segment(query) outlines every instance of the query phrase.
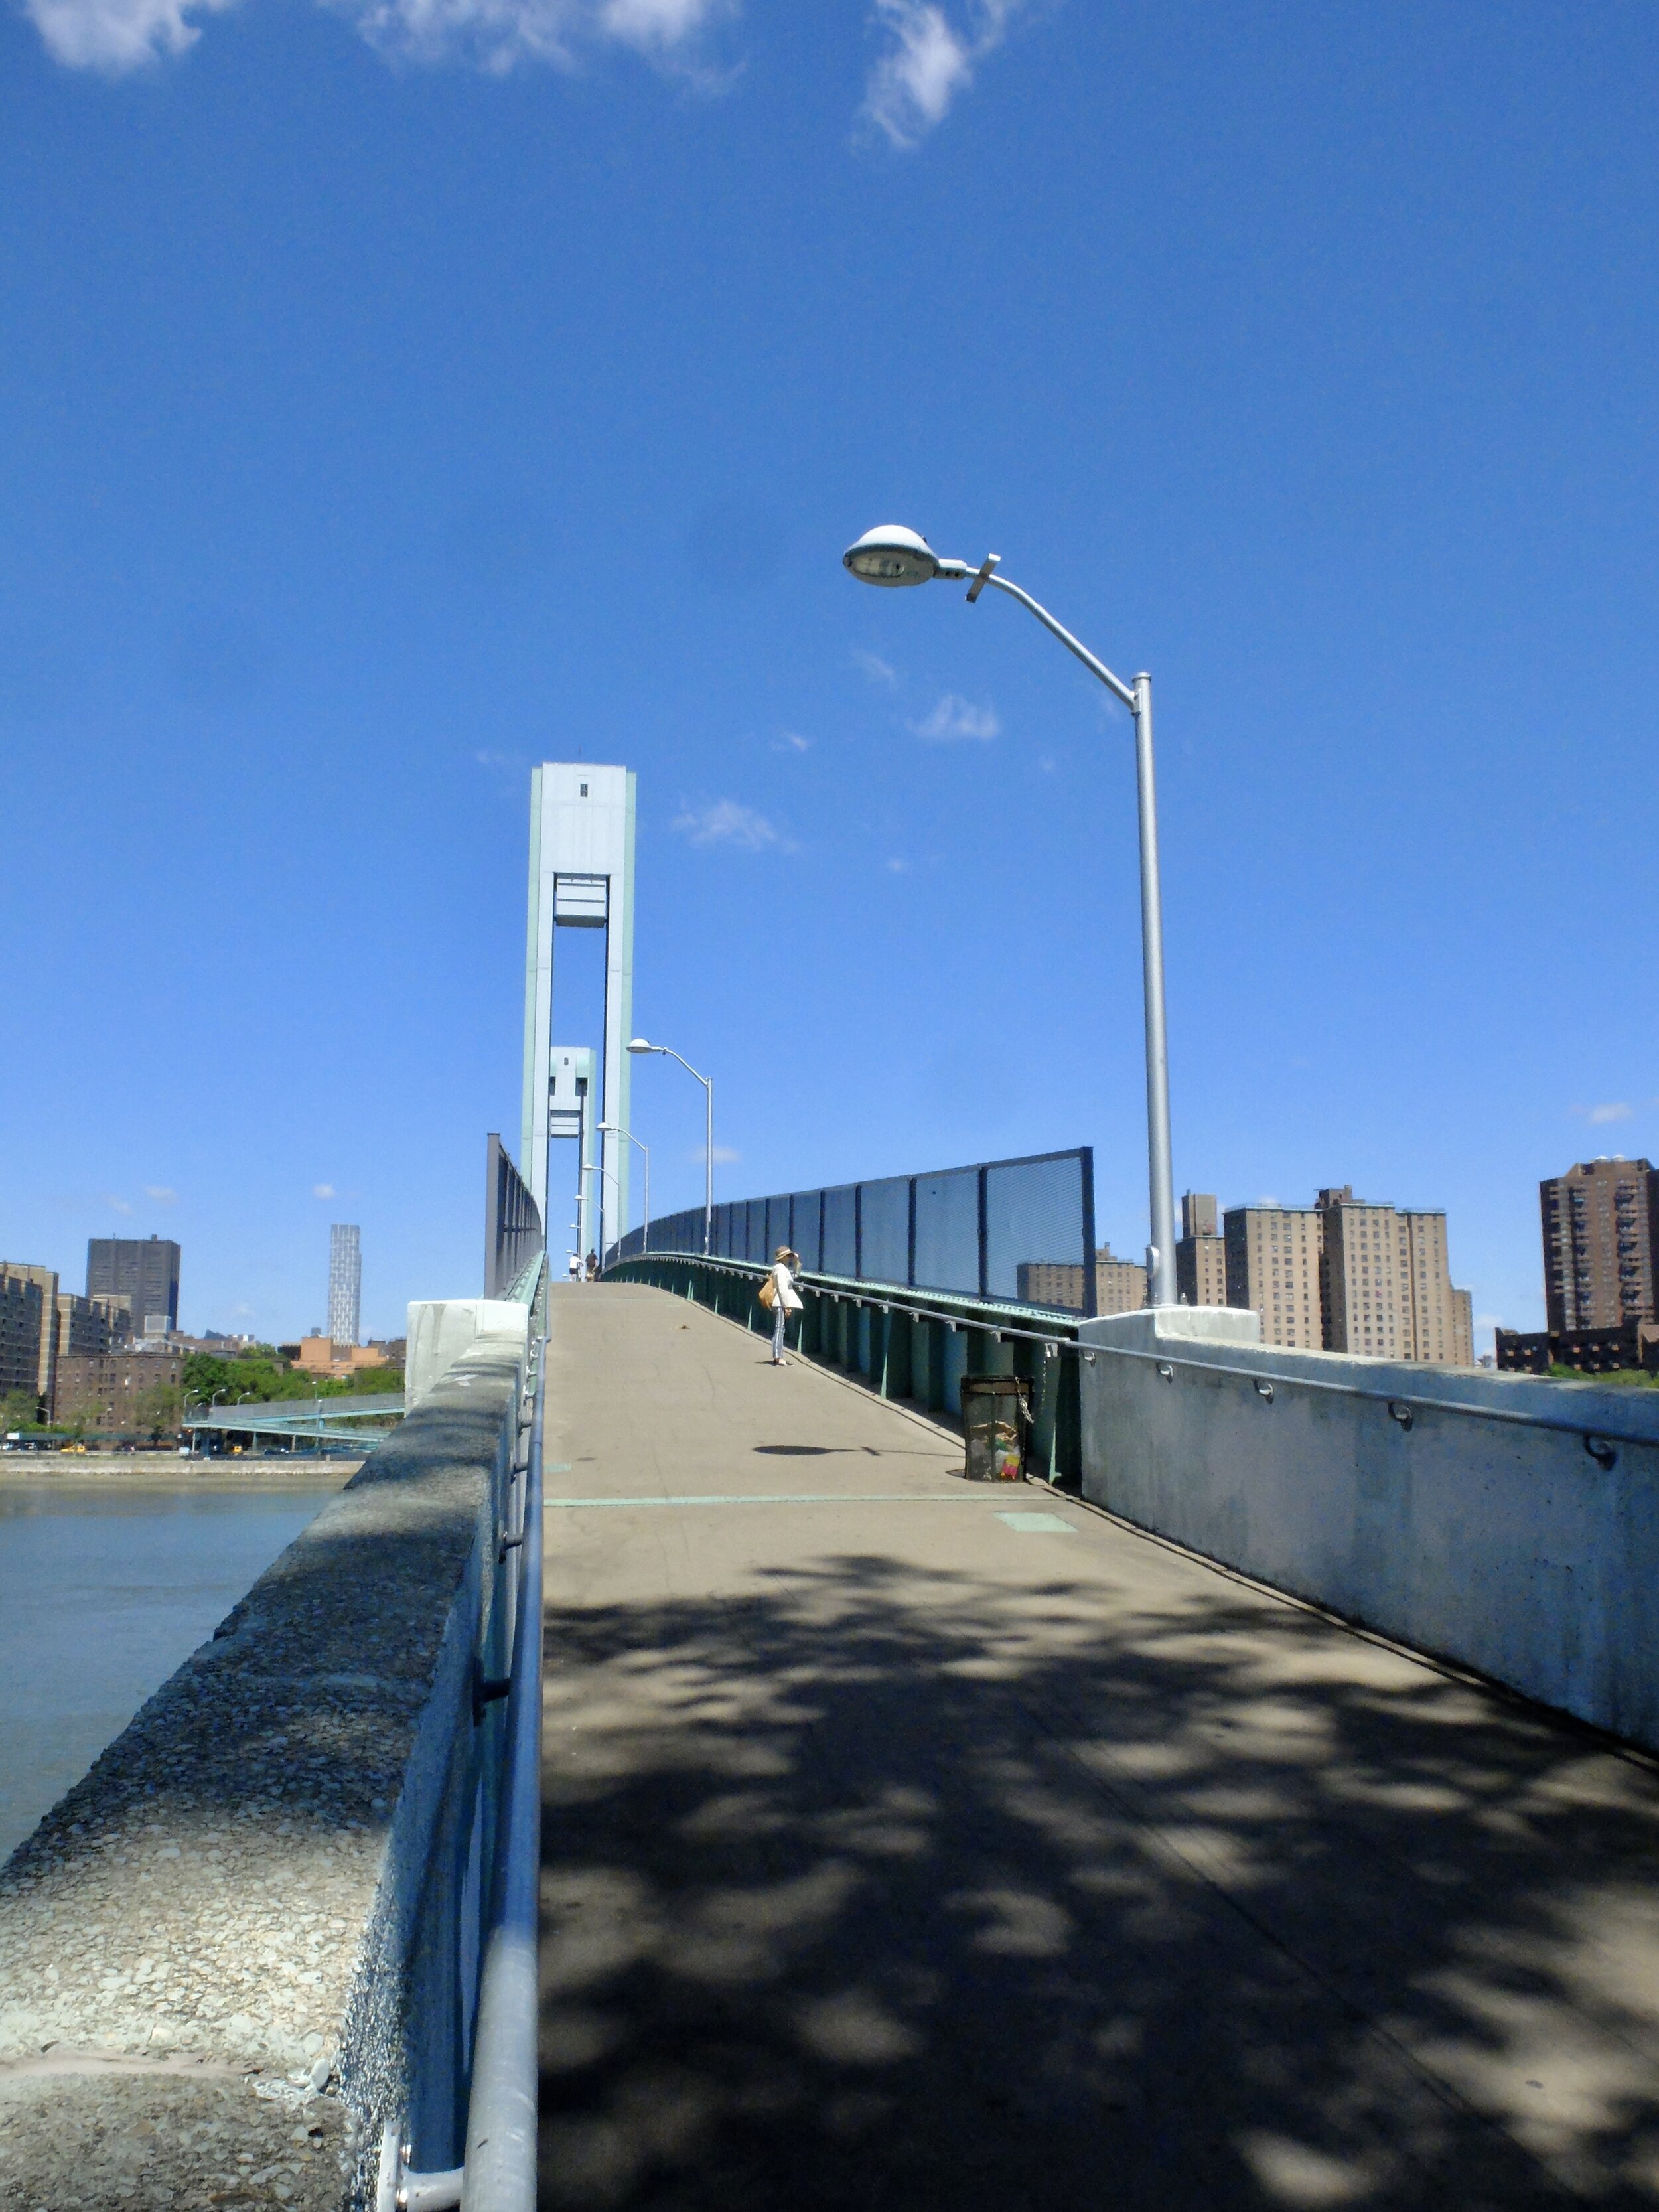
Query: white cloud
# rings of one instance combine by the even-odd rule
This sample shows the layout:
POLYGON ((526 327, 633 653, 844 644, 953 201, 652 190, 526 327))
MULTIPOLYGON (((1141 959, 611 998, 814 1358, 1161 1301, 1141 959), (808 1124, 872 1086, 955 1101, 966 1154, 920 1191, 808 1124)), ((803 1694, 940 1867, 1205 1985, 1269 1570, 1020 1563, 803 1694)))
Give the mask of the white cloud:
MULTIPOLYGON (((492 74, 504 74, 522 62, 540 62, 574 70, 588 49, 621 46, 665 71, 713 84, 722 81, 707 63, 702 38, 715 23, 737 14, 741 0, 319 0, 349 21, 368 43, 386 55, 433 64, 459 60, 492 74)), ((25 0, 25 7, 51 53, 64 64, 120 74, 187 50, 201 34, 197 17, 233 5, 233 0, 25 0)))
POLYGON ((335 1187, 326 1182, 319 1182, 313 1187, 312 1195, 319 1200, 331 1199, 337 1195, 335 1187))
POLYGON ((908 872, 910 865, 908 861, 901 858, 894 857, 887 860, 885 866, 888 872, 896 874, 902 874, 908 872))
POLYGON ((151 1200, 160 1204, 171 1205, 178 1202, 178 1192, 170 1187, 164 1186, 145 1185, 144 1188, 146 1195, 151 1200))
POLYGON ((971 84, 975 64, 1000 44, 1023 0, 972 0, 958 24, 939 0, 875 0, 874 20, 890 42, 871 71, 862 115, 895 146, 907 149, 943 120, 957 94, 971 84))
POLYGON ((200 35, 200 25, 187 19, 191 15, 211 12, 229 3, 228 0, 25 0, 26 9, 52 58, 70 67, 95 69, 112 75, 123 74, 165 56, 183 53, 200 35))
POLYGON ((673 821, 672 828, 698 847, 727 845, 742 851, 757 852, 774 848, 791 853, 799 848, 765 817, 752 809, 726 799, 696 809, 688 808, 673 821))
MULTIPOLYGON (((734 1149, 717 1145, 714 1148, 713 1157, 716 1164, 732 1164, 739 1161, 741 1155, 734 1149)), ((689 1156, 701 1164, 704 1157, 702 1148, 698 1148, 689 1156)))
POLYGON ((1591 1124, 1604 1124, 1632 1118, 1632 1107, 1624 1101, 1595 1105, 1588 1109, 1588 1118, 1591 1124))
POLYGON ((781 751, 792 750, 797 753, 804 753, 811 748, 812 739, 797 732, 786 731, 781 733, 773 750, 781 751))
POLYGON ((716 21, 735 13, 738 0, 325 0, 352 21, 366 41, 383 53, 432 64, 459 60, 490 74, 505 75, 522 63, 540 63, 574 70, 587 50, 609 45, 626 46, 665 71, 716 84, 719 76, 706 64, 702 36, 716 21))
POLYGON ((120 1214, 130 1215, 133 1210, 131 1204, 118 1195, 106 1194, 105 1203, 112 1210, 120 1214))
POLYGON ((861 647, 854 647, 851 657, 855 665, 872 680, 892 686, 898 681, 896 670, 878 654, 861 647))
POLYGON ((944 694, 931 714, 921 721, 909 725, 914 734, 925 741, 939 743, 966 739, 989 741, 1000 734, 1000 726, 994 708, 988 705, 978 708, 957 694, 944 694))

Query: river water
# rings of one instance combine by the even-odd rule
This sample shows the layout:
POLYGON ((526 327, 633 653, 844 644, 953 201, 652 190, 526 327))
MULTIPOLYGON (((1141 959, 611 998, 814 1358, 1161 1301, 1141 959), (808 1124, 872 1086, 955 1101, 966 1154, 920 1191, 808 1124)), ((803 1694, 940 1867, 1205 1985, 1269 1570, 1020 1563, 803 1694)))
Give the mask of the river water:
POLYGON ((0 1481, 0 1863, 238 1601, 339 1488, 345 1470, 332 1482, 199 1477, 168 1483, 142 1477, 29 1477, 6 1473, 0 1481))

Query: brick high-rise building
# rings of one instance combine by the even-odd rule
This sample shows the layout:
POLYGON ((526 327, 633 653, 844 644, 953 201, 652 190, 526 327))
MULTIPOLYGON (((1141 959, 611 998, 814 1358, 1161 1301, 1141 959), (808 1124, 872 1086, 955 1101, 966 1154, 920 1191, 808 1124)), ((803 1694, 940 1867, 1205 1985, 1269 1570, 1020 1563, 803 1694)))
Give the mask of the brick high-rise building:
MULTIPOLYGON (((55 1390, 57 1352, 57 1303, 58 1279, 56 1271, 36 1264, 0 1261, 0 1278, 33 1285, 39 1298, 28 1304, 33 1336, 32 1385, 49 1419, 55 1390)), ((0 1388, 8 1390, 32 1386, 26 1380, 0 1384, 0 1388)), ((14 1329, 20 1325, 15 1304, 10 1325, 14 1329)), ((15 1355, 7 1361, 9 1373, 17 1364, 15 1355)))
POLYGON ((1352 1354, 1439 1364, 1474 1364, 1472 1315, 1468 1295, 1453 1288, 1449 1278, 1445 1215, 1436 1210, 1407 1210, 1354 1200, 1351 1186, 1320 1191, 1317 1207, 1322 1227, 1321 1282, 1325 1349, 1352 1354))
MULTIPOLYGON (((1017 1296, 1021 1303, 1060 1310, 1080 1311, 1084 1304, 1084 1269, 1080 1262, 1022 1262, 1017 1269, 1017 1296)), ((1097 1311, 1101 1316, 1142 1309, 1147 1302, 1147 1272, 1142 1264, 1113 1257, 1108 1246, 1100 1247, 1095 1257, 1097 1311)))
POLYGON ((175 1242, 153 1235, 147 1239, 97 1238, 88 1240, 87 1295, 127 1294, 130 1297, 134 1335, 149 1334, 150 1322, 165 1315, 165 1334, 177 1328, 181 1247, 175 1242))
POLYGON ((1257 1206, 1229 1208, 1224 1218, 1226 1305, 1255 1310, 1261 1318, 1262 1342, 1310 1349, 1321 1348, 1320 1222, 1315 1209, 1257 1206))
POLYGON ((1218 1231, 1217 1199, 1213 1194, 1187 1192, 1182 1198, 1182 1232, 1176 1249, 1177 1295, 1182 1302, 1194 1305, 1224 1306, 1227 1304, 1225 1240, 1218 1231))
POLYGON ((1659 1285, 1656 1285, 1656 1257, 1659 1255, 1659 1176, 1645 1158, 1632 1161, 1614 1157, 1575 1164, 1561 1176, 1543 1180, 1540 1185, 1547 1324, 1551 1334, 1659 1318, 1659 1285))
POLYGON ((37 1402, 46 1400, 39 1379, 45 1303, 42 1286, 27 1273, 0 1267, 0 1398, 22 1395, 37 1402))
POLYGON ((112 1325, 106 1301, 90 1299, 72 1292, 60 1291, 57 1297, 57 1353, 59 1362, 67 1356, 91 1356, 103 1353, 112 1347, 112 1325))

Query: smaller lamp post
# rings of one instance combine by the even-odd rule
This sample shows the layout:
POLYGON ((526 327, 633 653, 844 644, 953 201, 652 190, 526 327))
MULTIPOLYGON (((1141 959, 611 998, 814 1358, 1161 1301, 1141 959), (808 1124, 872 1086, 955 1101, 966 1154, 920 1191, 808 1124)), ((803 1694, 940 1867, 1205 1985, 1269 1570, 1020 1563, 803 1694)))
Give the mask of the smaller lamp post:
POLYGON ((627 1050, 633 1054, 659 1054, 673 1058, 704 1087, 706 1095, 705 1194, 705 1213, 703 1239, 703 1253, 706 1257, 712 1250, 712 1208, 713 1152, 712 1081, 699 1073, 673 1048, 653 1043, 642 1037, 636 1037, 629 1041, 627 1050))

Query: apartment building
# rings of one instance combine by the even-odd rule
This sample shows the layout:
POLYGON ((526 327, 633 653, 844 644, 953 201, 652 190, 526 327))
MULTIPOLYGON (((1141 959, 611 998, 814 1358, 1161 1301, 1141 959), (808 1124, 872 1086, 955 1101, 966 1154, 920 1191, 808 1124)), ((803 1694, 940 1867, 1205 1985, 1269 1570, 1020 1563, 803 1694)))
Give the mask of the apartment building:
POLYGON ((92 1300, 73 1292, 59 1291, 56 1298, 57 1357, 59 1361, 70 1355, 96 1355, 109 1350, 112 1341, 112 1322, 104 1302, 92 1300))
POLYGON ((1574 1164, 1562 1176, 1540 1182, 1540 1191, 1547 1333, 1565 1334, 1659 1318, 1659 1285, 1656 1284, 1656 1255, 1659 1255, 1659 1177, 1647 1159, 1629 1160, 1616 1157, 1574 1164))
POLYGON ((1228 1208, 1224 1218, 1225 1305, 1258 1312, 1264 1343, 1318 1350, 1322 1342, 1320 1267, 1320 1218, 1315 1209, 1260 1205, 1228 1208))
MULTIPOLYGON (((37 1296, 27 1302, 29 1318, 26 1327, 32 1331, 32 1373, 25 1376, 17 1361, 23 1357, 21 1349, 7 1361, 9 1371, 15 1367, 21 1379, 0 1385, 4 1390, 33 1388, 49 1415, 53 1402, 57 1357, 57 1303, 58 1279, 56 1271, 40 1265, 0 1261, 0 1279, 9 1279, 32 1285, 37 1296)), ((13 1313, 13 1326, 23 1326, 16 1311, 13 1313)))
POLYGON ((1413 1358, 1410 1231, 1394 1206, 1354 1200, 1351 1186, 1321 1190, 1316 1201, 1321 1225, 1321 1282, 1325 1349, 1392 1359, 1413 1358))
POLYGON ((178 1389, 183 1381, 183 1353, 173 1352, 118 1352, 68 1356, 60 1363, 56 1420, 61 1425, 81 1423, 97 1432, 110 1434, 137 1434, 146 1425, 154 1401, 149 1395, 161 1388, 178 1389))
POLYGON ((1177 1295, 1182 1302, 1194 1305, 1224 1306, 1227 1304, 1225 1240, 1218 1230, 1218 1202, 1214 1194, 1188 1192, 1182 1198, 1182 1232, 1176 1249, 1177 1295))
POLYGON ((0 1398, 22 1393, 35 1400, 41 1396, 39 1382, 40 1348, 43 1326, 43 1295, 40 1285, 27 1275, 0 1267, 0 1398))
MULTIPOLYGON (((1081 1312, 1085 1306, 1084 1268, 1081 1262, 1033 1262, 1020 1263, 1017 1270, 1017 1296, 1020 1303, 1063 1311, 1081 1312)), ((1096 1312, 1103 1315, 1140 1310, 1147 1303, 1147 1278, 1145 1265, 1114 1257, 1106 1245, 1096 1252, 1096 1312)))
POLYGON ((1321 1282, 1325 1349, 1367 1356, 1446 1365, 1474 1365, 1472 1299, 1450 1282, 1445 1214, 1435 1209, 1407 1209, 1355 1200, 1351 1185, 1320 1191, 1316 1203, 1321 1224, 1321 1282))

